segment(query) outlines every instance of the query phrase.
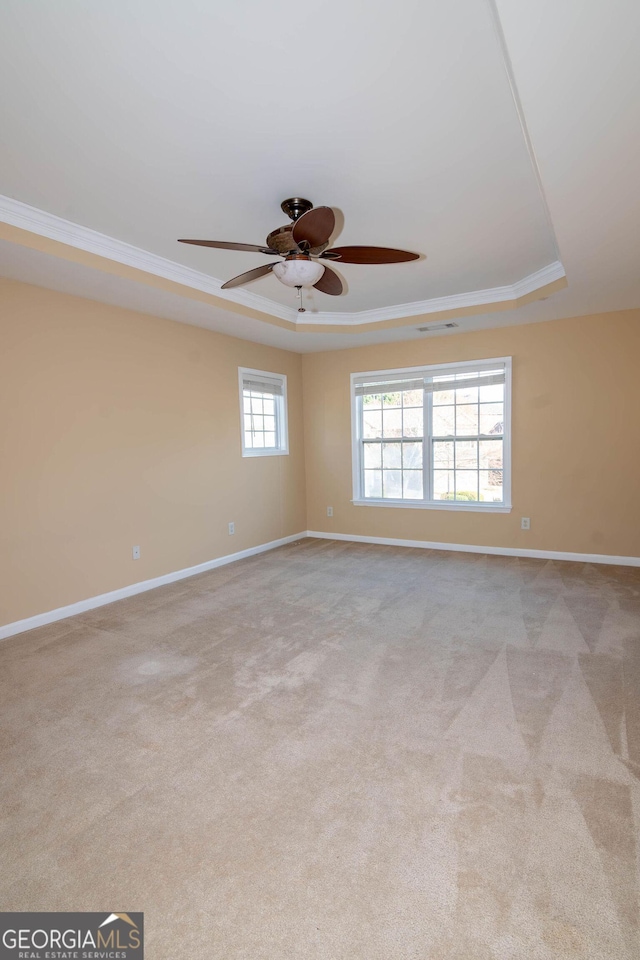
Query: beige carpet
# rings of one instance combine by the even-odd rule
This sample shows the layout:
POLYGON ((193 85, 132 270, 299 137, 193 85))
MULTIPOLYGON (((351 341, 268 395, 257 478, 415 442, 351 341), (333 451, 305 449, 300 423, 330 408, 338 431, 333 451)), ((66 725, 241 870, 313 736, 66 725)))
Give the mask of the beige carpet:
POLYGON ((26 634, 1 644, 2 800, 0 903, 2 910, 144 911, 148 960, 340 960, 637 959, 640 796, 640 570, 307 540, 26 634))

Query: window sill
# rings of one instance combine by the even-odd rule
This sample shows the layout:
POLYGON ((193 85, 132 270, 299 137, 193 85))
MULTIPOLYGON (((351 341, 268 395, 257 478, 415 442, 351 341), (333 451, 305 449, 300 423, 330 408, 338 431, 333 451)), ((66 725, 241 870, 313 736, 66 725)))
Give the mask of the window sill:
POLYGON ((289 455, 288 449, 272 449, 274 448, 262 449, 258 448, 251 450, 243 450, 242 455, 244 457, 256 457, 279 456, 289 455))
POLYGON ((480 502, 429 501, 431 502, 417 501, 381 499, 355 499, 351 501, 355 506, 367 506, 418 509, 427 509, 472 512, 511 513, 512 508, 511 504, 495 504, 480 502))

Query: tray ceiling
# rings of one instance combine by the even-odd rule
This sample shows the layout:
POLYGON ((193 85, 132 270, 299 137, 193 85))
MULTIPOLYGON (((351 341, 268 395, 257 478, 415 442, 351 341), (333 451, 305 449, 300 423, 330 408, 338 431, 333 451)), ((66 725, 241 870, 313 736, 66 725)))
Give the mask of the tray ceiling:
POLYGON ((111 4, 4 1, 0 19, 0 275, 34 282, 256 339, 304 350, 418 335, 418 325, 457 315, 462 329, 639 305, 640 292, 632 242, 637 236, 640 77, 634 41, 640 27, 640 8, 630 0, 591 3, 518 0, 408 0, 399 7, 382 0, 330 0, 318 5, 246 0, 241 4, 136 0, 111 4), (346 290, 340 298, 305 292, 306 315, 297 315, 295 293, 271 276, 232 291, 220 291, 221 282, 265 262, 263 255, 180 246, 180 235, 262 244, 270 231, 286 221, 279 203, 294 194, 334 208, 339 224, 334 243, 398 246, 424 255, 420 262, 383 266, 338 265, 346 290))

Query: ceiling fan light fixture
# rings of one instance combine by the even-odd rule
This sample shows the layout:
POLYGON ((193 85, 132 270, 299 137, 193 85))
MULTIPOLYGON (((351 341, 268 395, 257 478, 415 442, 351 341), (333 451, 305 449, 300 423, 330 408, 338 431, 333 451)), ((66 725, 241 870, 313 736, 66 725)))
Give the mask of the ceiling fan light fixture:
POLYGON ((306 258, 291 258, 275 264, 272 271, 281 282, 290 287, 313 287, 324 274, 325 268, 323 264, 306 258))

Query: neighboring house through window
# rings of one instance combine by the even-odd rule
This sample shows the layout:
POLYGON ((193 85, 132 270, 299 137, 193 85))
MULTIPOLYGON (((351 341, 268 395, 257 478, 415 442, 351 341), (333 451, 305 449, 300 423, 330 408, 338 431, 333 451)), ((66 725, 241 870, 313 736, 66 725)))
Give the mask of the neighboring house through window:
POLYGON ((353 476, 355 504, 477 510, 509 511, 511 507, 510 472, 510 431, 511 357, 478 361, 352 374, 353 476))
POLYGON ((288 453, 286 376, 247 368, 239 368, 240 403, 242 423, 241 433, 242 441, 242 455, 247 457, 258 456, 283 455, 288 453))

